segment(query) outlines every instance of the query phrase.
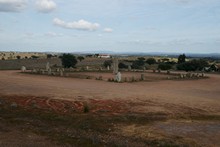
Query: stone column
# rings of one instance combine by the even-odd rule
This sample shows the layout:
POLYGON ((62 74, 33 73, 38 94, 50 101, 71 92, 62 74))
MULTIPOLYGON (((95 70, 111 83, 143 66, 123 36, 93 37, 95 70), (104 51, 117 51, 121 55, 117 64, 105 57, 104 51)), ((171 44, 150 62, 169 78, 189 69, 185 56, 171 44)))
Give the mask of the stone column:
POLYGON ((145 75, 143 74, 141 74, 141 80, 144 81, 145 79, 145 75))
POLYGON ((51 75, 51 68, 49 68, 48 71, 48 75, 51 75))
POLYGON ((113 60, 113 74, 117 74, 118 72, 118 60, 119 59, 115 58, 113 60))
POLYGON ((63 76, 63 70, 60 70, 60 76, 63 76))
POLYGON ((25 72, 26 71, 26 67, 24 66, 21 67, 21 72, 25 72))
POLYGON ((118 72, 115 78, 117 82, 121 82, 121 74, 122 73, 118 72))
POLYGON ((130 64, 128 67, 128 71, 131 71, 132 69, 130 64))
POLYGON ((46 71, 49 71, 50 67, 49 61, 48 63, 47 61, 46 67, 46 71))

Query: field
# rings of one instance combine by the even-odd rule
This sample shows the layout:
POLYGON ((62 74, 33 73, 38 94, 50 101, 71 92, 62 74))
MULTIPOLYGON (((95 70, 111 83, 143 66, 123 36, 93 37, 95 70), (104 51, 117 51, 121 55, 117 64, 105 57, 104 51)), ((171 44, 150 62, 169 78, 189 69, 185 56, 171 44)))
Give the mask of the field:
MULTIPOLYGON (((44 75, 25 74, 18 71, 0 71, 0 146, 105 146, 220 146, 220 85, 220 75, 216 74, 209 74, 207 78, 203 79, 179 80, 165 80, 165 76, 148 72, 144 74, 150 80, 139 82, 132 82, 123 83, 107 82, 107 80, 103 80, 72 78, 48 76, 44 75)), ((93 72, 95 73, 77 72, 78 75, 88 74, 95 77, 101 75, 105 79, 111 77, 111 73, 107 73, 93 72)), ((140 73, 122 72, 122 75, 139 77, 140 73)))

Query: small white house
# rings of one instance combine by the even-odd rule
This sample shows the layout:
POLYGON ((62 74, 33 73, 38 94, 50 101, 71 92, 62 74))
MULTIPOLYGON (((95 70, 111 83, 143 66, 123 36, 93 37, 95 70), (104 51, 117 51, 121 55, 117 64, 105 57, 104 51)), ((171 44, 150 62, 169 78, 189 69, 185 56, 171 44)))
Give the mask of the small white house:
POLYGON ((111 58, 111 56, 106 54, 101 54, 97 57, 100 58, 111 58))

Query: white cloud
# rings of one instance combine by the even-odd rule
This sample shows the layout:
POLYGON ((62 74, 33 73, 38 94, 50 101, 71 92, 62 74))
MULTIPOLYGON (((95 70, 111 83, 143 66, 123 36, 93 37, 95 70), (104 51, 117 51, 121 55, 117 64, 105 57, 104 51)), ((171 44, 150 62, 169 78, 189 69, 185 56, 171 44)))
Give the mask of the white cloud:
POLYGON ((57 6, 55 2, 51 0, 37 0, 36 5, 38 11, 43 13, 47 13, 51 12, 55 10, 57 6))
POLYGON ((0 0, 0 12, 19 12, 25 9, 27 5, 27 0, 0 0))
POLYGON ((46 36, 51 37, 55 37, 64 36, 62 34, 58 34, 54 32, 48 32, 44 34, 46 36))
POLYGON ((34 35, 37 35, 31 32, 27 32, 23 34, 23 37, 26 39, 33 39, 37 36, 34 35))
POLYGON ((109 28, 105 28, 104 31, 105 32, 109 33, 113 32, 113 29, 109 28))
POLYGON ((97 23, 93 23, 86 21, 82 19, 78 21, 72 22, 66 22, 60 19, 56 18, 54 18, 53 23, 58 26, 68 29, 74 29, 81 30, 92 31, 96 30, 101 26, 97 23))

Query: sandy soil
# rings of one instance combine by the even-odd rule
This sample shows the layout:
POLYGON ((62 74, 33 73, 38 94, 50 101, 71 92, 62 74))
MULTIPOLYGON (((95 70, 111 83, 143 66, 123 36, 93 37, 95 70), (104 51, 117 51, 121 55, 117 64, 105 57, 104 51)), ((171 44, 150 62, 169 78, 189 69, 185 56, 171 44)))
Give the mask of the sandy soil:
MULTIPOLYGON (((214 74, 209 74, 207 79, 191 80, 154 80, 150 82, 116 83, 91 79, 83 79, 59 77, 25 74, 19 73, 19 71, 0 71, 0 95, 4 96, 4 99, 9 99, 24 107, 32 107, 34 103, 42 109, 51 109, 59 113, 71 112, 69 108, 73 108, 74 111, 82 113, 85 102, 93 106, 91 109, 91 113, 99 113, 124 114, 146 115, 154 118, 158 117, 161 118, 165 117, 167 121, 160 121, 150 124, 139 125, 135 124, 124 125, 116 125, 116 133, 125 136, 137 136, 144 139, 149 138, 167 138, 176 139, 181 138, 180 141, 191 142, 201 146, 220 146, 219 137, 220 139, 220 127, 219 123, 220 107, 220 75, 214 74)), ((161 76, 157 74, 145 73, 149 77, 155 76, 156 77, 161 76)), ((126 73, 126 76, 135 75, 139 76, 140 73, 126 73)), ((44 137, 36 136, 34 138, 42 140, 43 143, 44 137)), ((10 133, 2 134, 0 129, 0 136, 10 135, 10 133)), ((4 140, 3 145, 8 143, 7 136, 4 140)), ((101 75, 102 73, 91 73, 95 76, 101 75)), ((27 139, 30 133, 24 135, 27 139)), ((15 130, 15 135, 20 133, 15 130)), ((108 77, 110 74, 103 73, 108 77)))
POLYGON ((210 78, 206 79, 196 80, 174 81, 170 80, 165 80, 153 82, 122 83, 113 83, 109 82, 86 79, 67 78, 57 77, 53 77, 36 75, 22 74, 17 71, 0 71, 0 93, 6 95, 22 95, 45 96, 50 97, 56 99, 65 99, 70 100, 81 99, 81 100, 90 98, 101 99, 112 99, 131 100, 137 102, 143 102, 148 100, 166 105, 167 104, 172 104, 196 108, 205 110, 209 112, 216 113, 220 113, 220 85, 219 87, 220 79, 220 75, 209 75, 210 78))

